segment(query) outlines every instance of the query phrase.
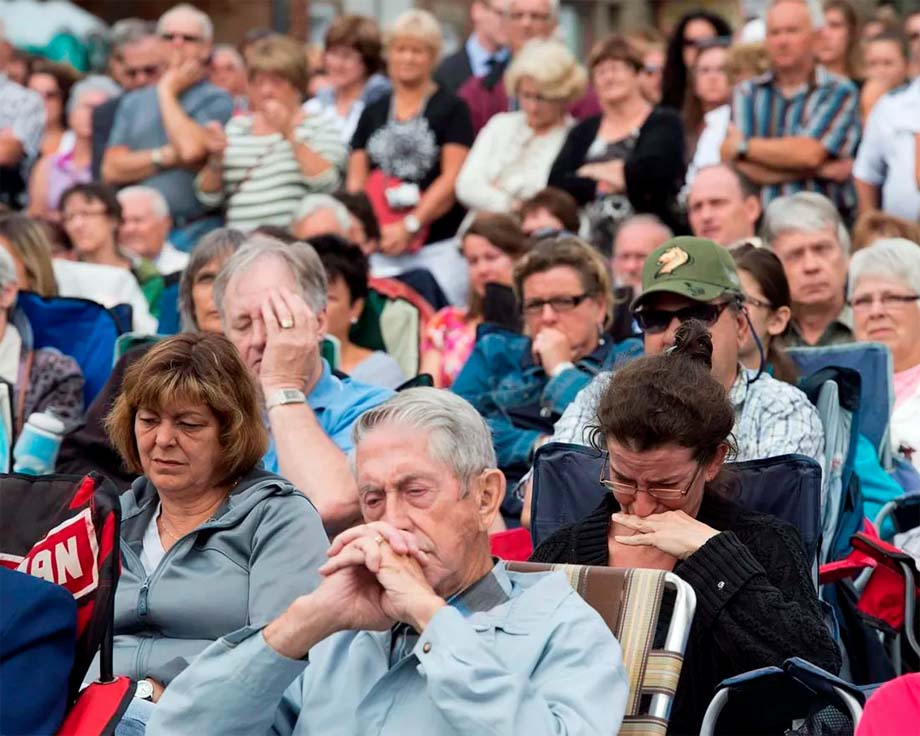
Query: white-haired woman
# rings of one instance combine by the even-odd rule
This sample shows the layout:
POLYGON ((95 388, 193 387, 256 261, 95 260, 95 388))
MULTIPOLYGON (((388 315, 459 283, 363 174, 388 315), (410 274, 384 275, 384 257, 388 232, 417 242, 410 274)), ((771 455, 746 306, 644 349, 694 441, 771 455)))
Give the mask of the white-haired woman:
POLYGON ((893 356, 895 401, 890 427, 893 449, 920 470, 920 245, 900 237, 880 240, 854 254, 850 265, 849 298, 853 310, 854 332, 857 340, 883 343, 889 347, 893 356))
POLYGON ((96 75, 85 78, 72 87, 66 107, 68 129, 73 135, 73 146, 64 150, 58 150, 42 157, 32 171, 29 186, 29 215, 56 222, 60 220, 59 201, 63 192, 74 184, 91 182, 92 178, 91 168, 92 154, 92 115, 94 108, 120 93, 118 87, 110 78, 96 75))
POLYGON ((356 129, 348 166, 347 189, 351 192, 366 191, 381 226, 381 252, 396 257, 422 246, 454 237, 465 213, 455 199, 454 186, 474 137, 468 109, 461 100, 436 85, 432 77, 441 49, 441 26, 428 11, 412 9, 400 15, 387 31, 385 41, 387 68, 394 90, 364 109, 356 129))
POLYGON ((504 86, 518 101, 520 110, 494 115, 478 135, 457 180, 457 198, 469 209, 506 213, 515 210, 518 204, 545 187, 552 164, 559 152, 573 121, 566 113, 567 106, 582 96, 587 85, 587 73, 564 44, 555 40, 536 39, 527 43, 515 57, 505 74, 504 86))

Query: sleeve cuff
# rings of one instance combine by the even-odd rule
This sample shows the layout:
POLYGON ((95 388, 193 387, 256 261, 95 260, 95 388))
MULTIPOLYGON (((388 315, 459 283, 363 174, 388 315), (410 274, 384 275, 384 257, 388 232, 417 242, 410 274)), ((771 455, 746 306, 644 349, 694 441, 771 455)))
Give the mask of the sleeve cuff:
POLYGON ((429 677, 439 672, 444 675, 452 669, 455 676, 457 659, 470 664, 476 660, 476 651, 480 648, 481 644, 471 626, 456 609, 450 606, 445 606, 435 613, 414 647, 413 652, 429 677))
POLYGON ((678 571, 679 576, 692 586, 697 597, 697 616, 701 617, 701 624, 709 625, 716 619, 721 611, 752 577, 766 574, 762 566, 733 532, 727 531, 714 536, 685 561, 678 571))

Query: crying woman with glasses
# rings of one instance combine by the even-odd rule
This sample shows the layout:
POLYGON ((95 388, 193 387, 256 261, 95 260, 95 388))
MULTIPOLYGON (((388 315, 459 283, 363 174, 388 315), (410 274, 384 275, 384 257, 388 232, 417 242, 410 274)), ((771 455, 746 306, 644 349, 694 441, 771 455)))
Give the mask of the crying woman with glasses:
MULTIPOLYGON (((668 297, 663 306, 653 299, 656 313, 639 321, 669 344, 670 348, 631 362, 616 372, 604 389, 593 420, 594 443, 608 454, 600 481, 609 491, 594 513, 552 535, 534 551, 534 561, 672 570, 693 587, 698 602, 667 732, 678 734, 699 733, 704 712, 720 680, 760 667, 780 666, 787 657, 799 656, 836 674, 841 659, 825 626, 810 573, 797 532, 782 520, 744 510, 723 491, 723 464, 731 452, 738 411, 730 392, 716 373, 716 334, 719 321, 733 319, 731 301, 678 302, 676 292, 658 291, 668 297)), ((679 245, 690 258, 683 267, 709 270, 685 281, 687 288, 701 289, 703 298, 727 284, 719 265, 731 262, 679 245)), ((675 261, 651 261, 653 273, 675 261)))

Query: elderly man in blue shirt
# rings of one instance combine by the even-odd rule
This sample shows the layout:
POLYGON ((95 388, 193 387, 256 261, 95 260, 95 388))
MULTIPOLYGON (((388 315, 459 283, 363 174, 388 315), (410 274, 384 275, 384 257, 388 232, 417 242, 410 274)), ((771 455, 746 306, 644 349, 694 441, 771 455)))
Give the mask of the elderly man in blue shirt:
POLYGON ((262 389, 271 442, 263 463, 267 470, 281 474, 301 490, 315 505, 329 533, 342 530, 359 519, 357 490, 346 456, 353 450, 350 435, 353 423, 366 410, 384 401, 393 391, 336 376, 321 355, 321 344, 326 332, 327 278, 321 261, 311 245, 301 242, 289 244, 264 235, 254 235, 242 244, 221 270, 214 287, 215 303, 222 316, 225 334, 233 342, 262 389))
POLYGON ((560 573, 513 573, 490 556, 488 531, 506 491, 504 477, 497 467, 489 429, 470 404, 448 392, 422 388, 405 391, 364 414, 355 425, 356 473, 364 523, 334 539, 319 588, 293 601, 288 610, 262 630, 242 630, 213 644, 167 689, 147 727, 147 736, 213 733, 266 734, 285 736, 379 734, 385 736, 474 734, 581 735, 618 733, 628 692, 620 647, 601 617, 580 598, 560 573))

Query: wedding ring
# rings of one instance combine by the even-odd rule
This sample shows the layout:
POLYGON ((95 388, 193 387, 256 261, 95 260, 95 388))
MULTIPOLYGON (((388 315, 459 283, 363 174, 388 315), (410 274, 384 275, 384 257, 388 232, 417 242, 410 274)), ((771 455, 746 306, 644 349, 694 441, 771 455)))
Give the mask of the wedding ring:
POLYGON ((377 535, 374 539, 373 541, 378 545, 382 544, 385 540, 385 538, 381 535, 377 535))
POLYGON ((280 320, 280 327, 283 329, 289 329, 293 327, 294 323, 293 319, 289 318, 284 319, 280 320))

